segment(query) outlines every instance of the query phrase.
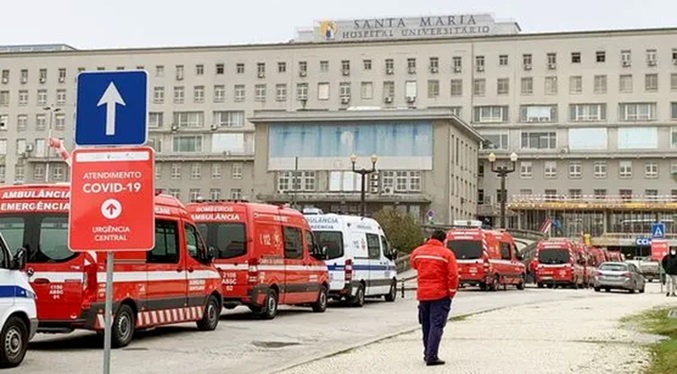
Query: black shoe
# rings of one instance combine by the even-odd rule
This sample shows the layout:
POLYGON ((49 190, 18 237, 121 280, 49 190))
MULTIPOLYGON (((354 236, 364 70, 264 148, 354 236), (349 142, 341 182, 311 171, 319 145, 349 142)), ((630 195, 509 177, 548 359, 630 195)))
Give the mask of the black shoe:
POLYGON ((666 295, 668 298, 670 295, 669 291, 666 295))
POLYGON ((427 362, 426 363, 427 366, 435 366, 444 365, 445 363, 445 361, 438 359, 437 359, 427 362))

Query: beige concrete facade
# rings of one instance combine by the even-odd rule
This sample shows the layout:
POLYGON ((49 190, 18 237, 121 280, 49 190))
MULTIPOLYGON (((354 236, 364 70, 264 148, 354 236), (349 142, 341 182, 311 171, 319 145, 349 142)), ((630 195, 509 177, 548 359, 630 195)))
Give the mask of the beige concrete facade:
MULTIPOLYGON (((529 192, 536 195, 548 193, 567 194, 574 189, 587 196, 604 189, 609 196, 629 189, 634 194, 676 194, 672 175, 677 169, 677 98, 677 29, 464 36, 354 42, 295 42, 267 45, 98 50, 66 50, 0 53, 0 182, 45 180, 45 164, 50 162, 50 181, 67 179, 67 169, 44 149, 51 117, 53 135, 64 138, 71 149, 76 76, 79 71, 143 68, 149 72, 150 139, 158 154, 157 184, 185 200, 199 196, 217 198, 252 198, 267 191, 277 192, 275 185, 255 188, 255 177, 262 175, 254 161, 266 144, 249 120, 258 111, 326 110, 334 112, 356 107, 390 110, 443 108, 451 112, 496 144, 478 152, 485 173, 476 184, 488 203, 494 204, 499 180, 489 175, 486 157, 490 149, 502 158, 516 151, 521 162, 531 163, 531 177, 522 177, 519 170, 508 177, 508 197, 529 192), (607 161, 606 176, 594 175, 595 161, 607 161), (632 161, 632 173, 618 172, 624 161, 632 161), (580 162, 581 174, 570 175, 569 166, 580 162), (49 105, 60 111, 45 110, 49 105)), ((447 194, 439 184, 423 176, 420 190, 432 196, 447 194)), ((459 193, 451 208, 471 214, 476 208, 464 208, 459 193)), ((314 183, 321 188, 327 181, 318 174, 314 183)), ((417 170, 406 165, 404 172, 417 170)), ((434 154, 433 161, 446 154, 434 154)))

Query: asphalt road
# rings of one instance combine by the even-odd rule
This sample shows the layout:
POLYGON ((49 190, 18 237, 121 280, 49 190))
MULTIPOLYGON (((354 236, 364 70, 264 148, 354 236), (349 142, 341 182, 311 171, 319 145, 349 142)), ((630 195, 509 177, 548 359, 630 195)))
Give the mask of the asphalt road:
MULTIPOLYGON (((151 331, 140 333, 128 347, 113 351, 111 372, 128 374, 205 373, 221 373, 234 370, 240 373, 271 373, 393 335, 417 328, 416 303, 409 293, 405 299, 400 298, 394 303, 379 301, 370 302, 362 308, 332 306, 324 314, 316 314, 305 308, 281 308, 279 315, 273 321, 261 321, 253 318, 246 307, 224 312, 216 332, 198 332, 193 323, 159 328, 151 331)), ((95 334, 88 332, 77 332, 69 335, 39 335, 32 341, 24 363, 18 368, 6 371, 10 373, 52 374, 101 373, 103 354, 101 341, 95 334)), ((520 291, 510 289, 493 293, 464 290, 457 297, 452 308, 452 317, 508 307, 556 300, 580 298, 592 294, 593 290, 580 290, 576 292, 530 289, 520 291)))

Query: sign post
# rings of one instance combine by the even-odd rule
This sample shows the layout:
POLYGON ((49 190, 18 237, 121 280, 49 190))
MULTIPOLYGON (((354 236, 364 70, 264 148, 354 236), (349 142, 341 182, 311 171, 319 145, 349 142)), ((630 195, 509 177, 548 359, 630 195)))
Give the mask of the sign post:
MULTIPOLYGON (((662 222, 656 222, 652 224, 651 258, 660 262, 669 249, 669 245, 667 240, 663 240, 665 237, 665 224, 662 222), (665 254, 660 255, 664 250, 665 254)), ((663 275, 662 271, 663 271, 661 264, 659 262, 659 279, 661 290, 661 294, 663 291, 663 275)))
POLYGON ((106 270, 104 328, 104 353, 103 374, 110 374, 113 313, 114 271, 114 252, 148 250, 154 248, 154 150, 143 146, 148 138, 147 115, 147 71, 84 72, 78 75, 76 107, 75 142, 79 147, 72 152, 71 187, 68 245, 73 252, 106 251, 106 270), (122 146, 139 146, 119 149, 122 146))

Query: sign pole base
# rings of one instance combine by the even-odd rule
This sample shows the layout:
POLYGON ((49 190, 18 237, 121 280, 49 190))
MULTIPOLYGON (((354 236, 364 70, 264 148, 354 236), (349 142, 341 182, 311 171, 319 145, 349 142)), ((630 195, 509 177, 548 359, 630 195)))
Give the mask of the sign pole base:
POLYGON ((112 251, 108 251, 106 259, 106 279, 105 294, 104 337, 104 353, 103 374, 110 374, 111 347, 112 337, 112 304, 113 282, 113 274, 114 256, 112 251))

